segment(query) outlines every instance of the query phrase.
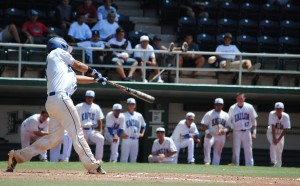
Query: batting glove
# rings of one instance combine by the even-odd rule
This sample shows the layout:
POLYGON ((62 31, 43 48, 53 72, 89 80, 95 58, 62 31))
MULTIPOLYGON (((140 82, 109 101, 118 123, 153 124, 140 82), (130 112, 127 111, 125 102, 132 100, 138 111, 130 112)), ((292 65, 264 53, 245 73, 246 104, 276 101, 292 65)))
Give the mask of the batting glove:
POLYGON ((106 85, 108 81, 108 79, 104 77, 99 77, 101 78, 96 79, 98 83, 102 83, 102 85, 106 85))
POLYGON ((94 78, 96 80, 102 77, 102 74, 100 73, 95 69, 94 68, 91 74, 94 78))

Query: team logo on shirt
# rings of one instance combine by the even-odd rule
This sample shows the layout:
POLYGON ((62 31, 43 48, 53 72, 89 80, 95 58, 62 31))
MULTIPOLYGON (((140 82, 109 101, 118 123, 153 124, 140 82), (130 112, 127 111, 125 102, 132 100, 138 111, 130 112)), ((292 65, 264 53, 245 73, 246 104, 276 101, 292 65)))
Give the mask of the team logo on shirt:
POLYGON ((226 121, 225 119, 221 118, 215 118, 213 119, 212 120, 212 126, 219 125, 220 124, 225 127, 226 121))
POLYGON ((87 120, 95 120, 95 113, 86 112, 81 114, 81 119, 82 121, 87 120))
POLYGON ((282 130, 283 129, 283 125, 279 122, 280 123, 276 123, 275 126, 276 129, 281 129, 282 130))
POLYGON ((119 123, 114 123, 112 127, 115 129, 118 129, 120 125, 119 123))
POLYGON ((249 120, 249 114, 247 113, 239 113, 234 115, 235 122, 237 122, 241 120, 249 120))
POLYGON ((156 151, 158 155, 159 154, 166 154, 170 152, 170 151, 171 150, 167 149, 161 148, 163 149, 160 149, 156 151))

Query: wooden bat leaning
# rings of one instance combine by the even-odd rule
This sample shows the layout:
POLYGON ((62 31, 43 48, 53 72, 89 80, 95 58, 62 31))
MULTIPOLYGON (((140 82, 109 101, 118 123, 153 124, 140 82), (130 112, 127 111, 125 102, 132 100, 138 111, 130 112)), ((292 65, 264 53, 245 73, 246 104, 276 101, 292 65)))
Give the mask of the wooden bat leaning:
POLYGON ((155 99, 153 96, 147 94, 137 90, 123 86, 113 82, 110 81, 106 82, 110 85, 111 85, 132 95, 133 96, 134 96, 149 103, 154 103, 155 99))

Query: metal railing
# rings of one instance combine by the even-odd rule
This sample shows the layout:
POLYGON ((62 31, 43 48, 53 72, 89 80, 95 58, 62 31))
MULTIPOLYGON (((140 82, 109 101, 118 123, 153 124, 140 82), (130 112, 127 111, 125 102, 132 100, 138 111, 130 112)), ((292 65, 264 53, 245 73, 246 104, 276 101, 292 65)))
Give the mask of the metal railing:
MULTIPOLYGON (((150 66, 137 66, 136 69, 158 69, 162 70, 163 69, 177 72, 176 73, 175 78, 175 83, 179 83, 179 71, 186 71, 209 72, 233 72, 238 73, 238 85, 242 85, 243 73, 249 73, 248 71, 242 68, 242 62, 239 66, 239 69, 232 69, 228 70, 219 68, 179 68, 179 55, 182 54, 184 53, 182 51, 174 51, 170 52, 165 50, 154 50, 155 53, 170 54, 175 55, 176 62, 175 64, 176 66, 167 67, 163 66, 156 67, 150 66)), ((45 45, 27 44, 5 43, 0 43, 0 51, 5 53, 6 49, 17 49, 18 55, 18 60, 9 60, 0 58, 0 64, 17 64, 18 70, 17 77, 21 79, 21 73, 22 65, 45 65, 45 61, 30 61, 22 59, 22 55, 23 49, 41 48, 45 50, 45 45)), ((268 58, 273 57, 285 59, 288 58, 299 59, 299 64, 300 60, 300 54, 282 54, 260 53, 239 53, 219 52, 197 51, 188 51, 183 54, 213 55, 228 54, 239 55, 240 62, 244 57, 246 58, 250 56, 261 57, 268 58)), ((289 74, 300 75, 300 71, 298 69, 292 70, 276 70, 258 69, 253 73, 268 74, 289 74)), ((85 50, 102 51, 110 52, 115 51, 125 51, 120 49, 100 49, 92 47, 81 48, 79 47, 73 47, 73 51, 81 51, 82 58, 76 60, 80 60, 86 64, 85 50)), ((87 64, 94 68, 117 68, 117 66, 112 64, 87 64)), ((148 52, 150 51, 144 50, 131 49, 127 51, 136 52, 148 52)), ((123 66, 124 69, 130 69, 132 66, 123 66)), ((145 73, 143 78, 145 80, 145 73)))

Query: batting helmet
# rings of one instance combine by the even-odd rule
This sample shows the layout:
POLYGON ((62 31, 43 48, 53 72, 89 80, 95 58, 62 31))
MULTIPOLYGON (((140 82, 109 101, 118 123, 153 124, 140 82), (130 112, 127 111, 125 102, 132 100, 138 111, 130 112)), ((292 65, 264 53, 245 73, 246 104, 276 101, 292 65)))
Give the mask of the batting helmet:
POLYGON ((60 48, 70 53, 72 52, 72 47, 68 45, 66 41, 62 38, 58 37, 54 37, 50 39, 49 39, 47 43, 46 49, 49 54, 52 50, 53 50, 57 48, 60 48))

